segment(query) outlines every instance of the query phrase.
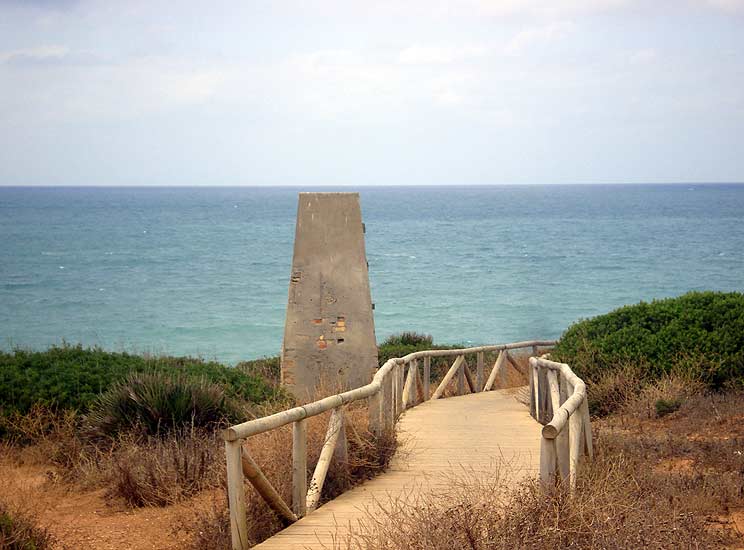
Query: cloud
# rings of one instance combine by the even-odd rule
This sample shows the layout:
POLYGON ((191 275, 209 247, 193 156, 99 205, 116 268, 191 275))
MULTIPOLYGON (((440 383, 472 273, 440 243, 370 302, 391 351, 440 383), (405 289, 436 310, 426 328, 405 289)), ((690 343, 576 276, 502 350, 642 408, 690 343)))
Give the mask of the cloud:
POLYGON ((574 28, 574 24, 566 21, 560 21, 538 26, 528 28, 518 32, 507 44, 504 49, 504 53, 511 55, 516 55, 520 54, 534 46, 552 42, 569 34, 574 28))
POLYGON ((472 0, 467 3, 481 14, 495 17, 528 15, 533 16, 562 17, 573 15, 599 13, 614 11, 639 3, 639 0, 564 0, 560 1, 550 0, 472 0))
POLYGON ((488 54, 490 48, 482 46, 444 47, 415 45, 401 50, 398 56, 398 62, 402 64, 449 64, 458 61, 462 61, 482 57, 488 54))
POLYGON ((744 13, 744 0, 705 0, 701 3, 710 7, 724 11, 734 13, 744 13))
POLYGON ((650 65, 656 62, 659 57, 658 51, 654 48, 646 48, 635 50, 629 53, 628 60, 631 65, 637 65, 641 66, 646 65, 650 65))
POLYGON ((14 64, 41 63, 58 60, 63 58, 69 54, 69 48, 61 45, 45 45, 32 48, 18 49, 2 52, 0 52, 0 63, 14 64))

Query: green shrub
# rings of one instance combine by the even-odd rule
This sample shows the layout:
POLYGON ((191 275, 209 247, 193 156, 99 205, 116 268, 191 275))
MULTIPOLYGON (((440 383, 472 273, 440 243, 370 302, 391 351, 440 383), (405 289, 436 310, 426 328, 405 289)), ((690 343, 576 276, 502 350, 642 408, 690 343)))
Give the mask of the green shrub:
MULTIPOLYGON (((390 336, 378 345, 378 359, 379 365, 383 365, 387 361, 392 358, 399 358, 414 352, 435 349, 452 349, 462 347, 461 345, 434 345, 432 336, 415 332, 403 332, 390 336)), ((437 364, 442 361, 436 359, 437 364)))
POLYGON ((87 410, 99 394, 131 373, 158 372, 178 373, 191 377, 202 377, 223 387, 228 396, 252 402, 261 402, 273 396, 276 391, 263 381, 240 370, 217 363, 186 357, 155 357, 109 352, 96 348, 86 349, 81 346, 62 345, 40 352, 17 350, 11 353, 0 352, 0 413, 7 414, 14 411, 26 413, 35 405, 67 409, 87 410))
POLYGON ((724 385, 741 383, 744 378, 744 293, 691 292, 679 297, 622 307, 607 314, 575 323, 562 336, 552 354, 560 360, 570 364, 577 374, 592 383, 622 364, 643 365, 642 378, 652 381, 675 370, 685 369, 711 387, 716 388, 724 385))
POLYGON ((236 402, 228 397, 220 386, 209 382, 203 378, 192 378, 182 374, 154 373, 133 373, 124 380, 116 383, 97 398, 87 417, 88 426, 96 436, 112 436, 123 431, 138 430, 150 435, 156 435, 191 426, 201 428, 215 428, 227 422, 236 423, 245 420, 247 415, 236 402))
POLYGON ((281 373, 279 356, 265 357, 253 360, 245 361, 238 363, 235 368, 251 376, 256 377, 264 381, 272 387, 278 387, 280 383, 281 373))
POLYGON ((668 400, 660 399, 656 401, 655 406, 656 413, 658 417, 662 417, 676 411, 680 408, 682 403, 680 399, 668 400))
POLYGON ((383 341, 382 346, 432 346, 433 342, 433 337, 430 335, 419 333, 412 331, 406 331, 391 335, 383 341))

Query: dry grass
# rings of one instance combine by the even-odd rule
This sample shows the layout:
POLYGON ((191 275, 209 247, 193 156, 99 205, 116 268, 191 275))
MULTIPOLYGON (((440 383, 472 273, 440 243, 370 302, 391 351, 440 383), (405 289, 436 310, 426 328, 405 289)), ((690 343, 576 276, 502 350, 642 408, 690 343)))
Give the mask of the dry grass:
POLYGON ((231 538, 229 512, 226 493, 223 493, 221 497, 213 502, 211 507, 204 510, 197 510, 192 517, 185 518, 178 528, 191 533, 190 543, 186 550, 229 550, 231 546, 231 538))
POLYGON ((667 499, 666 492, 653 491, 666 485, 653 475, 646 475, 631 458, 601 456, 584 471, 574 496, 561 488, 546 496, 535 481, 526 482, 507 496, 498 490, 500 482, 496 477, 485 480, 475 477, 453 485, 445 499, 435 495, 413 506, 403 506, 398 503, 384 506, 384 515, 371 518, 348 540, 338 544, 338 548, 378 550, 450 550, 454 548, 491 549, 533 548, 537 549, 568 548, 716 548, 732 541, 731 533, 707 529, 705 520, 682 503, 667 499))
MULTIPOLYGON (((106 440, 87 438, 79 416, 73 414, 57 415, 52 411, 37 408, 28 415, 14 417, 7 426, 14 434, 12 440, 5 443, 4 455, 19 465, 37 465, 52 466, 49 477, 53 482, 65 484, 73 490, 106 489, 107 498, 132 507, 169 505, 186 500, 204 490, 224 486, 224 446, 220 435, 193 427, 165 437, 149 437, 139 433, 128 432, 106 440)), ((346 462, 332 464, 322 492, 321 503, 385 469, 396 447, 394 436, 376 437, 367 430, 367 406, 351 405, 345 410, 348 456, 346 462)), ((251 438, 247 447, 268 478, 287 502, 291 502, 291 425, 251 438)), ((249 535, 257 543, 283 528, 280 521, 251 487, 247 484, 249 535)), ((203 537, 219 539, 227 534, 225 523, 216 520, 225 517, 224 504, 218 505, 203 520, 184 527, 193 533, 199 547, 206 548, 203 537)), ((312 474, 325 438, 330 413, 308 419, 308 477, 312 474)), ((284 400, 263 406, 263 415, 287 408, 284 400)))
POLYGON ((51 479, 82 490, 106 487, 108 498, 120 500, 132 507, 152 505, 164 506, 189 498, 204 489, 218 487, 224 478, 223 444, 219 435, 204 429, 190 427, 160 438, 129 432, 107 440, 89 439, 82 430, 80 418, 71 413, 59 414, 37 407, 30 413, 12 420, 16 440, 5 443, 5 455, 19 465, 39 465, 52 466, 51 479))
MULTIPOLYGON (((389 433, 378 439, 368 431, 368 413, 365 406, 351 406, 345 410, 347 424, 348 458, 345 464, 335 462, 330 468, 323 490, 321 502, 326 502, 352 487, 384 470, 397 447, 394 435, 389 433)), ((286 502, 291 502, 291 425, 255 436, 248 441, 247 448, 264 473, 286 502)), ((184 527, 194 533, 193 549, 215 549, 230 548, 228 517, 224 502, 220 502, 210 511, 200 513, 184 527)), ((281 522, 252 488, 246 484, 248 531, 251 544, 259 543, 280 530, 283 526, 281 522)), ((308 478, 312 473, 325 438, 329 417, 328 413, 308 419, 308 478)), ((505 387, 524 385, 529 356, 518 355, 514 357, 519 369, 507 365, 502 382, 505 387)), ((432 380, 438 382, 450 366, 452 358, 442 358, 432 362, 432 380)), ((487 354, 485 364, 486 377, 497 358, 487 354)), ((452 384, 444 395, 449 395, 455 391, 456 386, 452 384)), ((321 393, 327 395, 336 392, 326 387, 321 393)), ((470 367, 474 374, 475 364, 471 360, 470 367)), ((432 391, 437 387, 432 383, 432 391)))
MULTIPOLYGON (((17 464, 53 466, 52 480, 82 490, 105 487, 107 497, 132 507, 170 505, 187 499, 206 489, 218 488, 224 484, 224 447, 220 435, 193 427, 165 437, 149 437, 129 432, 105 441, 85 437, 80 428, 80 419, 72 414, 59 416, 50 411, 37 408, 34 413, 13 419, 15 441, 7 444, 4 454, 13 458, 17 464)), ((322 492, 322 502, 334 497, 385 468, 396 448, 393 436, 377 438, 367 430, 367 409, 363 406, 350 406, 345 410, 348 453, 346 462, 332 464, 322 492)), ((250 438, 248 447, 255 460, 286 501, 291 503, 291 425, 250 438)), ((283 528, 281 522, 251 487, 246 485, 250 537, 257 543, 283 528)), ((325 438, 330 413, 308 419, 308 476, 312 474, 325 438)), ((224 535, 225 524, 211 521, 225 514, 218 507, 200 529, 190 528, 196 536, 219 537, 224 535)), ((276 407, 285 408, 285 402, 280 402, 276 407)), ((266 413, 276 412, 267 406, 266 413)))
POLYGON ((131 507, 148 506, 165 506, 187 499, 206 489, 218 487, 225 477, 222 439, 212 433, 193 428, 170 436, 166 439, 150 438, 144 440, 126 435, 116 443, 119 448, 111 454, 112 460, 108 468, 108 497, 121 499, 131 507))
MULTIPOLYGON (((329 470, 323 489, 321 502, 326 502, 364 480, 374 476, 386 467, 396 448, 394 436, 389 435, 378 438, 367 430, 367 408, 359 406, 346 409, 346 427, 348 443, 348 459, 344 464, 335 459, 329 470)), ((286 502, 291 503, 291 425, 250 438, 248 446, 249 452, 267 477, 286 502)), ((195 518, 190 518, 183 527, 193 533, 192 550, 230 548, 229 520, 224 496, 210 510, 197 513, 195 518)), ((251 544, 257 544, 285 527, 250 485, 246 484, 248 533, 251 544)), ((329 414, 308 418, 308 478, 312 473, 325 438, 329 414)))
POLYGON ((563 486, 547 496, 535 481, 524 482, 510 494, 500 490, 504 480, 496 471, 490 479, 475 476, 454 480, 445 494, 433 495, 415 503, 390 502, 338 548, 408 550, 467 548, 477 549, 510 548, 728 548, 741 543, 741 536, 735 529, 731 517, 744 509, 744 414, 744 393, 702 394, 688 377, 670 376, 644 387, 637 397, 618 403, 622 412, 595 423, 595 461, 583 465, 575 494, 570 496, 563 486), (679 409, 659 418, 654 404, 659 400, 680 400, 679 409))
POLYGON ((0 550, 63 550, 59 543, 55 540, 48 530, 38 525, 36 518, 28 511, 0 502, 0 550))

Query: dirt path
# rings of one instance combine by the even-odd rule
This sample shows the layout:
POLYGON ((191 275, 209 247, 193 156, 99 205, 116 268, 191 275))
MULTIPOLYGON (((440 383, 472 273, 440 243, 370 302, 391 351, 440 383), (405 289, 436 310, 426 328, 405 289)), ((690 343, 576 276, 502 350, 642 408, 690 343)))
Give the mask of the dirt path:
POLYGON ((41 466, 17 466, 3 460, 0 464, 0 490, 5 501, 37 516, 40 525, 46 527, 63 546, 70 550, 169 550, 183 547, 187 540, 187 535, 178 529, 182 521, 192 517, 195 510, 209 508, 218 496, 216 492, 206 492, 187 502, 163 508, 148 507, 134 510, 108 502, 105 498, 103 489, 87 492, 78 492, 71 490, 63 484, 49 481, 49 469, 41 466))

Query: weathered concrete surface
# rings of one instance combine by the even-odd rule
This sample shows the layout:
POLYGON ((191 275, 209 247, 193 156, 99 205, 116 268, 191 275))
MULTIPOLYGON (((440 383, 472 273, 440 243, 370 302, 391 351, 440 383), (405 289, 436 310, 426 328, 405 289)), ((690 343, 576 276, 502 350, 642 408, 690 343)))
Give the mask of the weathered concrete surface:
POLYGON ((353 388, 369 383, 377 364, 377 351, 360 205, 358 193, 300 193, 299 197, 293 260, 281 361, 282 383, 300 399, 308 399, 319 385, 329 390, 353 388))

